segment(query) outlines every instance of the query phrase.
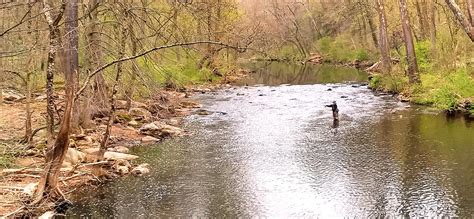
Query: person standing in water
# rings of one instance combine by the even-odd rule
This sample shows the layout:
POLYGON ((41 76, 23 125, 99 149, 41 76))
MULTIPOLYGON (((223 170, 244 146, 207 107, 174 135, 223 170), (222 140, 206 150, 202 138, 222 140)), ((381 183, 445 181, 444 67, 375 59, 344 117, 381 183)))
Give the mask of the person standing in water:
POLYGON ((326 107, 330 107, 332 108, 333 116, 334 121, 339 121, 339 111, 337 106, 336 101, 333 101, 333 103, 329 105, 325 105, 326 107))

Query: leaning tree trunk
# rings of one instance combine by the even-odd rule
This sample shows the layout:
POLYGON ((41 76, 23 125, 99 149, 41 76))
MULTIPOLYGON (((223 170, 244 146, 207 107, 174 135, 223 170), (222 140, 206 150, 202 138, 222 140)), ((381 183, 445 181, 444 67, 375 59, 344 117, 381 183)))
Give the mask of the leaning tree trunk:
POLYGON ((78 10, 77 0, 70 0, 67 5, 66 14, 66 26, 65 30, 67 34, 65 38, 66 40, 66 44, 64 50, 64 67, 66 101, 66 105, 64 114, 58 134, 54 145, 49 145, 46 154, 45 167, 34 196, 33 205, 40 203, 44 198, 48 198, 54 201, 65 199, 59 188, 58 180, 61 166, 63 162, 69 146, 70 126, 74 101, 75 85, 75 78, 78 72, 79 67, 78 62, 78 29, 77 8, 78 10))
MULTIPOLYGON (((447 4, 451 10, 453 12, 456 19, 462 26, 464 30, 471 40, 473 43, 474 41, 474 24, 470 22, 468 18, 465 16, 464 15, 459 7, 455 1, 456 0, 445 0, 447 4)), ((471 5, 472 7, 472 3, 471 1, 471 5)))
POLYGON ((401 23, 402 25, 404 37, 406 51, 406 55, 408 66, 408 72, 409 82, 413 84, 415 83, 419 83, 420 82, 418 74, 418 67, 417 62, 414 45, 410 23, 410 20, 407 7, 407 1, 405 0, 400 0, 401 23))
POLYGON ((385 12, 385 8, 383 0, 378 0, 376 1, 377 5, 377 10, 379 18, 379 48, 381 53, 382 59, 382 63, 383 71, 386 72, 390 72, 391 70, 391 61, 389 47, 388 37, 388 33, 387 28, 388 24, 385 12))

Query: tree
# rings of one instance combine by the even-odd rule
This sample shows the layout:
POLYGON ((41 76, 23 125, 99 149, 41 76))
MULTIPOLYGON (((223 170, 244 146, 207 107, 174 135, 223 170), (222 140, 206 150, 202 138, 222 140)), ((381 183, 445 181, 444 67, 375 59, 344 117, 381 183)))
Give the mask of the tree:
MULTIPOLYGON (((32 203, 34 205, 39 203, 46 197, 52 200, 62 200, 64 197, 58 186, 58 179, 61 166, 63 162, 69 146, 70 129, 72 112, 75 96, 75 78, 79 71, 78 52, 78 4, 77 0, 70 0, 66 6, 66 23, 65 32, 67 33, 65 38, 64 57, 64 69, 66 100, 66 105, 64 115, 62 119, 59 132, 53 145, 49 145, 46 154, 44 171, 41 177, 32 203)), ((47 1, 45 5, 49 5, 47 1)))
POLYGON ((472 42, 474 42, 474 24, 472 21, 472 16, 474 16, 474 14, 472 0, 468 0, 468 15, 471 19, 471 22, 462 12, 460 8, 455 1, 456 0, 445 0, 450 9, 453 13, 456 19, 462 26, 466 34, 468 35, 472 42))
POLYGON ((49 36, 49 49, 47 58, 46 77, 47 112, 47 139, 48 145, 52 144, 54 137, 55 116, 54 115, 54 87, 53 89, 54 76, 56 69, 56 55, 58 50, 60 46, 60 37, 59 22, 61 21, 66 5, 66 1, 62 0, 60 8, 56 15, 53 15, 52 4, 47 0, 43 0, 44 9, 44 13, 46 20, 48 24, 49 36))
POLYGON ((391 70, 391 60, 389 52, 389 47, 387 26, 387 19, 385 13, 385 8, 383 0, 378 0, 376 1, 377 5, 377 10, 379 18, 379 47, 382 57, 382 66, 384 71, 386 72, 390 72, 391 70))
POLYGON ((418 67, 417 62, 414 45, 412 34, 412 30, 411 30, 409 14, 408 15, 407 1, 405 0, 400 0, 400 5, 401 21, 403 32, 405 44, 406 52, 406 57, 408 65, 408 72, 409 82, 413 84, 414 83, 418 83, 420 82, 418 74, 418 67))

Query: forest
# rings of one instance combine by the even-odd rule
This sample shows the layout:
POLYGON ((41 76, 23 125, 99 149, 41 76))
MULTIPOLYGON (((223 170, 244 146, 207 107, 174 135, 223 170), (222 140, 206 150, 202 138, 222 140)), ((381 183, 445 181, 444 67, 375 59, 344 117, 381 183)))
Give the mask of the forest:
POLYGON ((474 119, 474 0, 165 0, 125 0, 117 1, 83 0, 2 0, 0 4, 0 161, 0 198, 0 214, 7 218, 23 215, 35 217, 52 210, 61 214, 61 209, 72 204, 68 198, 77 188, 105 178, 110 179, 130 174, 145 175, 153 168, 128 152, 130 145, 156 144, 169 138, 187 136, 187 131, 183 127, 189 114, 214 115, 192 96, 218 92, 223 89, 231 89, 236 82, 255 74, 256 70, 246 68, 246 63, 275 63, 300 66, 331 66, 355 69, 367 75, 366 83, 372 91, 393 96, 397 101, 424 106, 452 115, 463 115, 467 121, 474 119))

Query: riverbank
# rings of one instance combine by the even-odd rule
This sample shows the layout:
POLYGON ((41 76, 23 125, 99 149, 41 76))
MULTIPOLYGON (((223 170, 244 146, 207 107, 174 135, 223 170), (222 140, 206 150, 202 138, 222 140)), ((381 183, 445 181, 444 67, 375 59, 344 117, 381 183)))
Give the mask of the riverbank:
POLYGON ((468 73, 468 69, 463 67, 452 70, 448 70, 436 72, 424 72, 420 73, 421 84, 410 85, 406 76, 398 71, 394 71, 389 74, 375 73, 371 74, 369 82, 369 87, 374 90, 396 94, 399 100, 416 104, 431 106, 444 111, 450 114, 463 114, 469 119, 474 119, 474 79, 472 75, 468 73))
MULTIPOLYGON (((234 70, 217 82, 187 86, 179 91, 166 89, 162 89, 155 93, 150 98, 132 102, 131 108, 127 109, 125 100, 118 100, 116 106, 116 118, 112 127, 109 146, 105 156, 106 160, 100 162, 96 156, 104 132, 106 128, 107 116, 94 116, 91 127, 87 129, 81 129, 78 133, 71 135, 70 146, 61 170, 60 179, 61 191, 67 196, 75 191, 78 187, 91 186, 124 176, 131 175, 139 176, 149 172, 149 165, 135 162, 138 157, 129 153, 129 148, 138 145, 155 145, 167 138, 172 138, 188 134, 181 127, 183 118, 202 106, 190 98, 195 93, 203 93, 212 92, 223 87, 227 87, 234 81, 247 76, 248 72, 241 70, 234 70)), ((36 216, 55 208, 57 212, 61 212, 57 205, 46 200, 40 208, 29 209, 26 204, 32 197, 43 169, 46 146, 43 130, 38 131, 30 145, 20 143, 24 132, 25 103, 22 97, 11 92, 4 92, 4 101, 0 106, 0 112, 9 112, 0 119, 0 147, 3 151, 0 161, 1 166, 0 181, 0 215, 7 217, 12 217, 20 215, 36 216)), ((30 108, 34 111, 32 119, 36 128, 42 127, 45 123, 43 116, 46 104, 42 94, 37 94, 34 102, 30 108)), ((60 98, 62 93, 58 92, 60 98)))

